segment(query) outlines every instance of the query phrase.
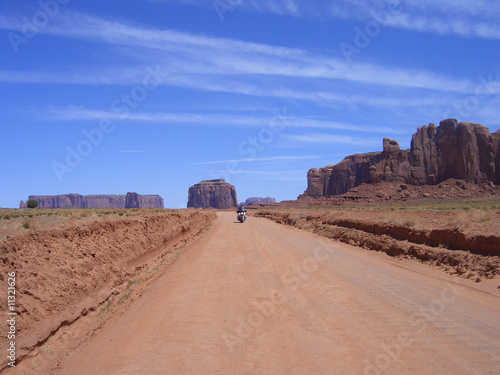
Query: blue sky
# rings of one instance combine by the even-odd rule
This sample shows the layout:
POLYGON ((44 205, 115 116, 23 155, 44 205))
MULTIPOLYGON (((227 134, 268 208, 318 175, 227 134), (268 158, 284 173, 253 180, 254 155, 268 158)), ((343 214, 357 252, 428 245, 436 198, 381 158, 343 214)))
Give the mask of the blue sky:
POLYGON ((224 178, 236 187, 240 202, 251 196, 270 196, 280 200, 294 199, 306 189, 308 169, 337 163, 349 154, 380 151, 384 136, 396 140, 406 149, 417 127, 449 117, 485 125, 493 132, 500 128, 500 2, 492 0, 322 1, 285 0, 263 1, 241 0, 138 0, 106 1, 52 0, 30 1, 4 0, 0 3, 0 68, 1 172, 0 207, 15 207, 30 194, 124 194, 129 191, 163 196, 166 208, 186 207, 188 187, 204 179, 224 178))

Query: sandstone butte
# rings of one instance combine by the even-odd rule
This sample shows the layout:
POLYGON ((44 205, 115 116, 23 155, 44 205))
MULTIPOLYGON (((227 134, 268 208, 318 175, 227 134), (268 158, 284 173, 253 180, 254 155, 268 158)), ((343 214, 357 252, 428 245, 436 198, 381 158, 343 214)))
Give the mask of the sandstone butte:
POLYGON ((222 209, 235 208, 238 204, 236 190, 234 186, 228 183, 223 179, 217 179, 213 180, 205 180, 190 187, 188 193, 188 199, 187 208, 207 208, 222 209))
POLYGON ((451 178, 469 181, 478 184, 488 183, 500 185, 500 131, 490 134, 488 128, 478 124, 463 122, 458 123, 456 119, 447 119, 440 122, 438 127, 432 124, 418 128, 412 138, 410 150, 401 150, 396 141, 384 138, 383 143, 383 151, 349 156, 339 163, 333 166, 327 166, 318 170, 314 168, 309 170, 307 176, 308 186, 305 192, 298 198, 309 197, 317 197, 342 194, 363 183, 375 183, 383 181, 392 182, 401 182, 412 185, 435 185, 451 178))
MULTIPOLYGON (((38 208, 89 208, 112 209, 135 208, 145 208, 143 209, 155 208, 164 209, 164 202, 162 197, 158 195, 141 195, 129 192, 125 195, 88 195, 84 196, 79 194, 69 194, 48 196, 36 195, 29 196, 28 200, 36 200, 38 203, 38 208)), ((26 208, 26 202, 20 201, 20 208, 26 208)))
POLYGON ((250 197, 245 201, 244 205, 257 204, 269 204, 276 203, 276 201, 274 198, 266 197, 265 198, 261 197, 250 197))

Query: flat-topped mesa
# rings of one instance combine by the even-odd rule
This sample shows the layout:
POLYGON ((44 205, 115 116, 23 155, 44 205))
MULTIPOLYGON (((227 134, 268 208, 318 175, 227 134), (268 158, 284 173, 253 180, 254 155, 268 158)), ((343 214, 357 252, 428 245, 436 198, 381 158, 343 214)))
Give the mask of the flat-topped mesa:
POLYGON ((158 195, 144 195, 138 194, 139 203, 139 207, 137 208, 146 209, 164 209, 164 201, 162 197, 158 195))
POLYGON ((244 204, 246 206, 250 204, 269 204, 276 203, 276 201, 274 198, 268 197, 262 198, 264 197, 251 197, 247 199, 244 204))
POLYGON ((223 179, 217 179, 213 180, 205 180, 190 187, 188 193, 188 199, 187 208, 204 208, 225 209, 237 207, 238 204, 236 191, 234 186, 228 183, 223 179))
POLYGON ((133 192, 130 192, 126 194, 125 201, 125 208, 133 209, 134 208, 140 208, 140 203, 139 196, 137 193, 133 192))
MULTIPOLYGON (((28 200, 36 200, 38 203, 38 208, 89 208, 112 209, 135 208, 155 208, 164 209, 164 202, 162 197, 158 195, 140 195, 136 193, 128 193, 125 195, 88 195, 84 196, 79 194, 70 194, 46 196, 38 195, 33 195, 29 196, 28 200), (126 204, 127 198, 131 194, 131 198, 135 194, 136 203, 132 206, 126 204)), ((19 208, 23 208, 22 203, 19 208)))
POLYGON ((500 185, 500 130, 490 135, 488 128, 481 125, 464 122, 459 123, 454 118, 441 121, 439 128, 432 124, 420 127, 413 135, 410 150, 401 150, 397 142, 384 137, 383 144, 383 151, 349 156, 336 165, 317 169, 310 169, 307 176, 308 186, 303 196, 315 197, 331 195, 339 195, 363 183, 374 183, 383 181, 392 182, 402 182, 413 185, 434 185, 451 178, 466 180, 479 184, 489 182, 500 185))

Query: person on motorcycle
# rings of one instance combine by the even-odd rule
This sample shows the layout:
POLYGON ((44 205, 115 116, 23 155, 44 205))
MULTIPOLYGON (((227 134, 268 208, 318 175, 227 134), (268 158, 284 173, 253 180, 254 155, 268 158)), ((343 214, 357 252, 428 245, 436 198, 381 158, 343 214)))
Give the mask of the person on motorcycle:
POLYGON ((237 209, 238 216, 242 216, 245 221, 246 218, 246 213, 247 211, 243 205, 240 205, 238 211, 237 209))

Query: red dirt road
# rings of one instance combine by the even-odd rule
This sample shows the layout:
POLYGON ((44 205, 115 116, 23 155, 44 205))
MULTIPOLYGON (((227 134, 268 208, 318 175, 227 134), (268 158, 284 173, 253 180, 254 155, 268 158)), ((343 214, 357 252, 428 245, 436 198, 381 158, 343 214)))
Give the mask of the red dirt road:
POLYGON ((265 219, 249 218, 245 224, 236 223, 236 214, 219 212, 213 228, 200 239, 194 242, 182 257, 142 291, 142 295, 130 304, 123 314, 114 317, 100 330, 76 350, 62 357, 52 374, 314 374, 500 374, 500 293, 495 289, 454 277, 424 265, 353 247, 280 225, 265 219))

